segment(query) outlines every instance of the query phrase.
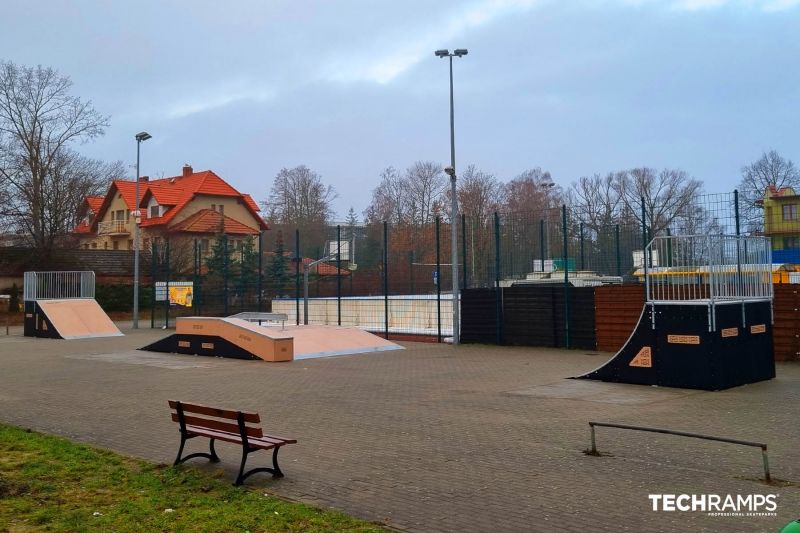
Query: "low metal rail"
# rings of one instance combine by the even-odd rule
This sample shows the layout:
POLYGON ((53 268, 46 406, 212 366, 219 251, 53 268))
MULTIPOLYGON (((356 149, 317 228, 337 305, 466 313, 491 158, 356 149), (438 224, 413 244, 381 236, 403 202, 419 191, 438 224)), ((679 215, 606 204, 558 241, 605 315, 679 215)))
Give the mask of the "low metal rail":
POLYGON ((283 330, 285 327, 285 323, 288 319, 288 315, 283 313, 252 312, 243 312, 231 316, 228 318, 236 318, 252 322, 257 322, 260 326, 264 322, 280 322, 283 330))
POLYGON ((589 422, 591 434, 591 448, 590 455, 599 455, 596 445, 595 427, 604 427, 656 433, 688 437, 740 445, 760 448, 762 452, 762 456, 765 482, 770 482, 771 480, 767 450, 767 444, 749 441, 707 435, 667 429, 599 422, 589 422))

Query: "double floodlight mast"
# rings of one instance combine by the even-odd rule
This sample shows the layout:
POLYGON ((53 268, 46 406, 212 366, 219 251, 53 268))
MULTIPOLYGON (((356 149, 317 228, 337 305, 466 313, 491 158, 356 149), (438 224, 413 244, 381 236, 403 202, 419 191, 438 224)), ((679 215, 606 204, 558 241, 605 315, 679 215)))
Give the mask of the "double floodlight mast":
POLYGON ((468 49, 455 49, 452 53, 447 49, 435 50, 435 56, 442 58, 449 57, 450 91, 450 122, 451 144, 451 163, 443 170, 450 176, 451 186, 451 253, 452 275, 452 298, 453 320, 453 345, 458 345, 460 341, 459 296, 458 273, 458 249, 457 238, 458 216, 458 204, 456 190, 456 173, 454 129, 453 69, 452 57, 462 57, 468 54, 468 49))
POLYGON ((135 207, 131 214, 134 216, 134 236, 133 240, 134 246, 134 276, 133 299, 133 328, 138 330, 139 306, 139 265, 140 253, 139 230, 139 225, 141 221, 141 216, 139 207, 140 199, 139 189, 140 175, 140 143, 153 137, 148 133, 143 131, 135 135, 135 139, 137 143, 136 178, 135 187, 135 207))

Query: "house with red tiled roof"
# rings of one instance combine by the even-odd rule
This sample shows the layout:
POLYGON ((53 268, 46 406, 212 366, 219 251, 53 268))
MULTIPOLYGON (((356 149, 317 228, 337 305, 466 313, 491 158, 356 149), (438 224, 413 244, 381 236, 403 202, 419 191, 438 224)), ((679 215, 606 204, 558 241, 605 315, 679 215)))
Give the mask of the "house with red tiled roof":
POLYGON ((268 228, 259 213, 259 207, 250 195, 241 193, 211 170, 195 172, 190 165, 184 165, 181 175, 155 180, 144 177, 139 180, 139 205, 136 207, 136 181, 113 180, 105 197, 88 197, 82 205, 81 222, 74 230, 82 248, 133 249, 134 215, 138 207, 141 214, 140 224, 142 248, 146 249, 154 239, 168 239, 174 243, 181 240, 198 240, 206 253, 210 250, 211 242, 217 235, 226 234, 234 246, 240 246, 245 240, 254 238, 268 228))

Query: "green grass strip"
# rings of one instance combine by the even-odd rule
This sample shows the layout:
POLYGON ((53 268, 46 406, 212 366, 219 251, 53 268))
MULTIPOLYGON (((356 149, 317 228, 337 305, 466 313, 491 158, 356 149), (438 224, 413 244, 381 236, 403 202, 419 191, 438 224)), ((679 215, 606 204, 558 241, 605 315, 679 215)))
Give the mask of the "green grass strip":
POLYGON ((59 438, 0 424, 0 531, 108 531, 129 532, 152 531, 229 531, 233 532, 296 531, 329 531, 370 532, 384 531, 380 527, 331 510, 322 510, 303 504, 287 502, 251 489, 233 487, 230 480, 186 466, 174 467, 153 464, 59 438))

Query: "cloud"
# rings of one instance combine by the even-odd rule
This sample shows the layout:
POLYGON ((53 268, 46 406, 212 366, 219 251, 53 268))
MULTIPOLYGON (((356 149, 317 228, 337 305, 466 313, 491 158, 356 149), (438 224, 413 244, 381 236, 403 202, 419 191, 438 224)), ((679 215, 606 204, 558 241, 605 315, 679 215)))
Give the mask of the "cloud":
POLYGON ((395 43, 404 40, 396 35, 391 39, 393 51, 378 58, 373 54, 359 58, 348 57, 345 59, 339 58, 332 60, 324 70, 323 77, 329 80, 342 82, 367 81, 383 84, 390 82, 429 56, 443 43, 462 35, 465 31, 487 25, 503 17, 528 10, 540 4, 542 0, 485 0, 467 6, 454 13, 448 12, 435 20, 436 24, 431 24, 415 32, 412 40, 407 37, 399 46, 395 43))
POLYGON ((602 0, 602 4, 617 3, 638 7, 650 6, 655 7, 664 7, 670 10, 688 12, 710 10, 726 7, 732 8, 753 9, 769 13, 778 12, 792 9, 800 6, 800 0, 602 0))
POLYGON ((223 84, 210 91, 190 95, 184 99, 172 102, 168 105, 165 113, 168 118, 183 118, 198 113, 204 112, 223 107, 242 101, 263 102, 275 99, 275 92, 263 87, 259 87, 254 83, 237 82, 232 84, 223 84))

